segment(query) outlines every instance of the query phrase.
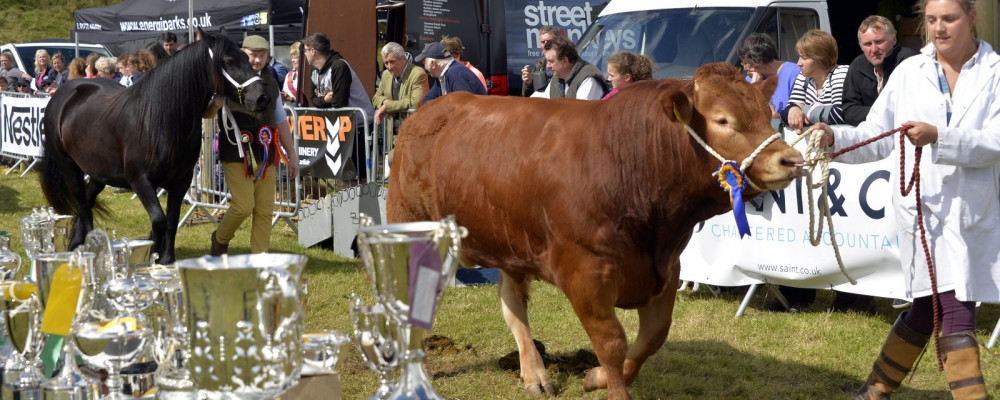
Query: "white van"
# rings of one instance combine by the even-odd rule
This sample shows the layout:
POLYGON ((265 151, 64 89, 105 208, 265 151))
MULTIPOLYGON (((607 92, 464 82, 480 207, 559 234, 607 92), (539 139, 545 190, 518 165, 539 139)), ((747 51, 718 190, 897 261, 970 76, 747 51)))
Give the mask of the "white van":
POLYGON ((0 52, 10 52, 13 56, 15 62, 15 66, 22 71, 32 75, 36 73, 34 69, 34 60, 35 54, 38 49, 45 49, 51 57, 55 52, 59 52, 63 54, 67 67, 72 59, 77 56, 85 58, 91 53, 95 52, 101 55, 110 57, 111 53, 105 46, 98 44, 78 44, 70 40, 54 39, 23 43, 10 43, 0 46, 0 52))
POLYGON ((794 62, 798 59, 794 44, 807 30, 818 29, 830 32, 830 25, 826 0, 802 0, 792 1, 770 0, 612 0, 601 12, 598 18, 576 44, 582 58, 606 72, 606 58, 616 51, 625 50, 650 56, 655 64, 654 79, 691 77, 699 66, 713 62, 728 62, 740 67, 738 52, 739 46, 750 33, 761 32, 771 35, 778 45, 779 59, 794 62))

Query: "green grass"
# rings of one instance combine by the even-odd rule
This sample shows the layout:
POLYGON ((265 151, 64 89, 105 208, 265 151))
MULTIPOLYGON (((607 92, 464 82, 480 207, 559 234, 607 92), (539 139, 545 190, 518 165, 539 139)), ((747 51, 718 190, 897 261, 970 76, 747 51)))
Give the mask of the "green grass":
POLYGON ((0 34, 0 44, 15 43, 54 38, 65 39, 73 39, 70 35, 75 23, 73 12, 78 8, 100 7, 120 3, 122 0, 0 0, 0 34))
MULTIPOLYGON (((678 294, 673 326, 666 344, 648 361, 630 391, 636 399, 849 399, 866 375, 897 313, 885 299, 880 299, 877 316, 825 312, 833 297, 830 291, 821 291, 817 303, 797 315, 762 311, 765 291, 760 290, 743 317, 733 318, 741 297, 734 294, 712 295, 704 291, 678 294)), ((500 369, 498 360, 517 348, 502 319, 495 286, 449 288, 443 296, 433 334, 445 336, 455 341, 455 351, 429 354, 427 364, 435 389, 449 399, 526 399, 517 372, 500 369)), ((300 248, 292 231, 281 222, 272 232, 272 252, 300 253, 310 257, 305 275, 310 281, 306 321, 307 329, 331 329, 349 332, 348 300, 353 291, 370 300, 371 286, 356 260, 339 257, 324 248, 300 248)), ((592 346, 565 298, 551 284, 535 283, 529 309, 534 337, 546 345, 548 353, 568 359, 580 350, 590 350, 592 346)), ((17 233, 17 218, 45 203, 33 171, 24 176, 0 175, 0 228, 17 233)), ((148 219, 137 201, 128 194, 105 193, 101 195, 115 214, 97 221, 95 226, 132 238, 148 235, 148 219)), ((949 399, 944 374, 937 372, 931 347, 911 380, 905 382, 896 399, 949 399)), ((376 375, 365 367, 354 345, 344 347, 338 369, 346 399, 363 399, 375 391, 376 375)), ((207 255, 213 224, 207 223, 180 228, 177 243, 178 259, 207 255)), ((606 391, 583 393, 581 373, 557 372, 552 376, 560 399, 602 399, 606 391)), ((982 362, 991 396, 1000 397, 1000 363, 995 350, 983 349, 982 362)), ((993 304, 980 307, 979 339, 985 343, 1000 313, 993 304)), ((233 253, 248 252, 248 223, 238 233, 230 248, 233 253)), ((620 311, 618 315, 632 339, 638 324, 635 312, 620 311)), ((14 250, 21 252, 20 237, 13 236, 14 250)))

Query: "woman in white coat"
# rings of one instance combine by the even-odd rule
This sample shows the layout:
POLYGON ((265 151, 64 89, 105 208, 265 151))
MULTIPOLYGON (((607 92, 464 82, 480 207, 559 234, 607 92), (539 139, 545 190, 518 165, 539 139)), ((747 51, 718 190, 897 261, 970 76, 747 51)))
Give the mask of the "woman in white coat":
MULTIPOLYGON (((1000 103, 995 98, 1000 92, 1000 59, 989 44, 976 38, 975 23, 977 17, 972 0, 920 0, 928 43, 918 55, 905 60, 891 77, 864 122, 857 127, 816 125, 826 131, 825 138, 832 151, 843 148, 907 124, 905 151, 909 165, 916 147, 925 146, 919 167, 923 218, 940 298, 941 334, 938 340, 949 385, 955 399, 986 399, 987 393, 980 369, 978 344, 975 334, 975 302, 998 302, 1000 295, 1000 178, 1000 103)), ((909 312, 900 314, 857 399, 886 399, 901 383, 933 333, 934 315, 931 282, 917 219, 915 192, 903 198, 896 188, 893 196, 900 241, 900 253, 907 294, 915 299, 909 312)), ((892 156, 899 162, 898 137, 892 136, 840 156, 835 160, 857 164, 892 156)), ((893 174, 893 189, 898 187, 900 176, 893 174)))

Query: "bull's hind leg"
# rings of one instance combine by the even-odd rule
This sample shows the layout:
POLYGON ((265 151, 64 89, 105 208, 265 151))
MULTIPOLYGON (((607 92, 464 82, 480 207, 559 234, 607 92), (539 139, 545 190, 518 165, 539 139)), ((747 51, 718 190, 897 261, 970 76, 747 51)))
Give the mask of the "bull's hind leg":
POLYGON ((530 278, 524 275, 512 275, 502 271, 500 276, 499 287, 503 316, 515 339, 518 348, 521 373, 525 389, 529 393, 535 395, 554 395, 554 391, 540 354, 535 346, 529 329, 527 310, 528 292, 530 288, 530 278))

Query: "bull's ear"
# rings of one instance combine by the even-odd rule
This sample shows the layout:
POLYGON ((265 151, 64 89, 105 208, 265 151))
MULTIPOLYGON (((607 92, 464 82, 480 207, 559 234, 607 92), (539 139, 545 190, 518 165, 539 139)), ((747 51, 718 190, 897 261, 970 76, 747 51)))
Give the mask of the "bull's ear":
POLYGON ((766 99, 770 99, 774 93, 777 87, 778 83, 778 77, 779 76, 775 75, 770 77, 763 81, 759 81, 752 84, 755 87, 761 91, 764 95, 766 99))
POLYGON ((692 103, 686 93, 680 90, 672 89, 661 93, 660 100, 662 106, 669 119, 675 122, 690 123, 693 111, 692 103))

